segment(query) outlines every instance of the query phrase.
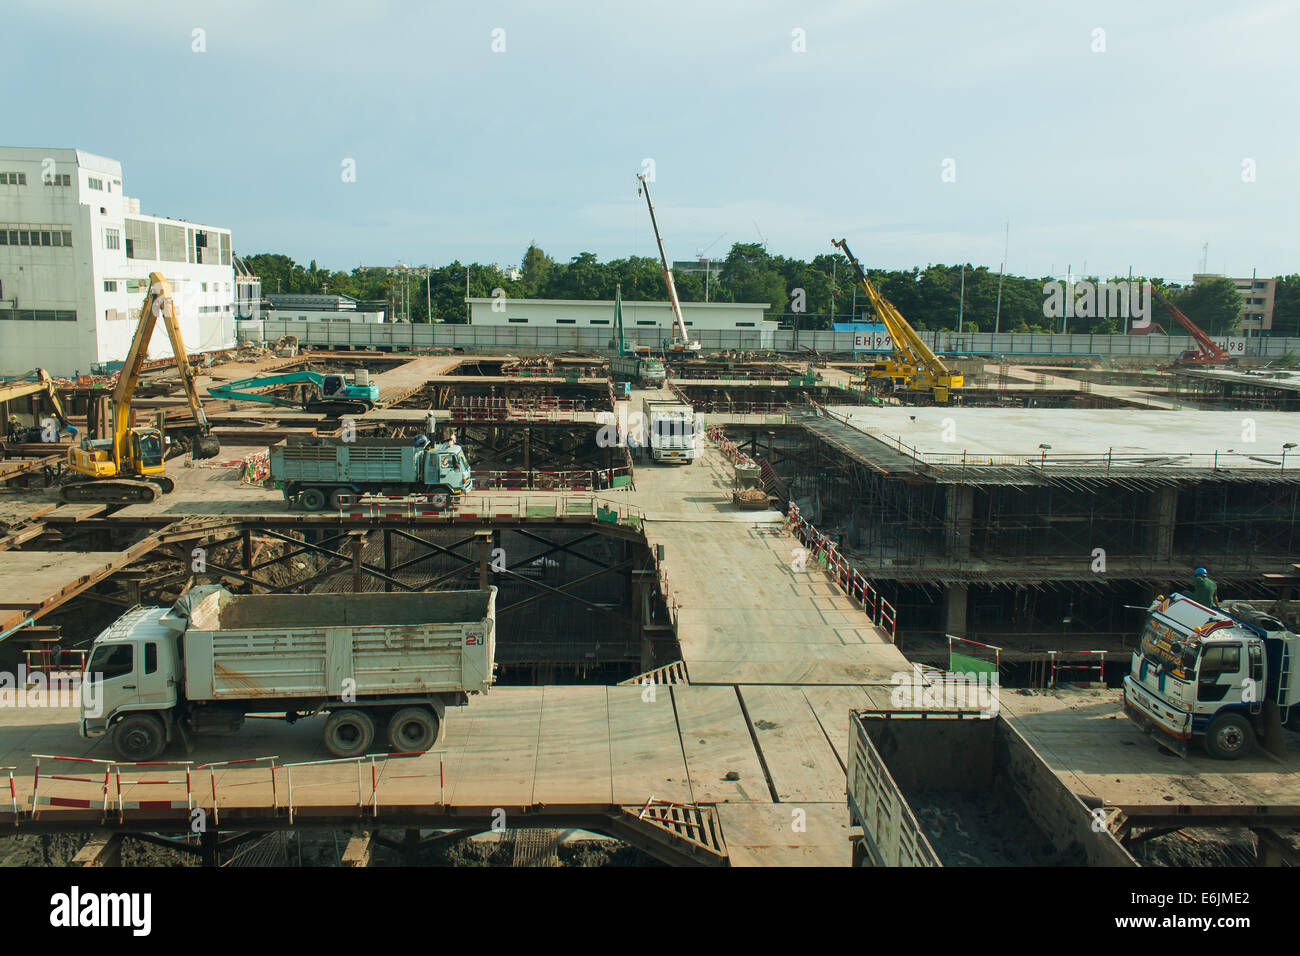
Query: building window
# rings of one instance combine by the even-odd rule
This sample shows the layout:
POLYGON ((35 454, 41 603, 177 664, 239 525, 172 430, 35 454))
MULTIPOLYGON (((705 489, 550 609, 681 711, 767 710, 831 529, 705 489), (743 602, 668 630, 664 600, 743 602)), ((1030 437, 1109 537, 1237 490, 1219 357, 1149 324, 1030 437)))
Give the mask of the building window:
POLYGON ((51 186, 71 186, 71 178, 70 174, 51 174, 43 179, 44 185, 51 186))
POLYGON ((519 323, 526 324, 529 320, 526 318, 508 318, 508 323, 519 323))
POLYGON ((104 280, 103 286, 105 292, 113 292, 117 291, 117 284, 116 280, 104 280))
MULTIPOLYGON (((155 224, 150 221, 128 219, 124 220, 126 244, 126 254, 128 258, 153 260, 157 259, 155 231, 155 224)), ((184 261, 183 250, 180 261, 184 261)))
POLYGON ((103 182, 101 179, 90 177, 88 180, 88 186, 92 189, 103 191, 103 182))
POLYGON ((113 228, 107 228, 105 231, 105 248, 109 250, 119 250, 121 246, 120 230, 113 228))
POLYGON ((572 319, 558 318, 556 320, 556 324, 575 324, 576 320, 572 319))
POLYGON ((639 326, 657 326, 657 322, 650 320, 637 320, 636 324, 639 326))
POLYGON ((604 319, 591 319, 589 324, 596 325, 606 325, 610 324, 610 320, 604 319))
POLYGON ((26 185, 26 178, 25 173, 17 172, 0 172, 0 185, 10 185, 14 186, 21 185, 26 185))
POLYGON ((736 322, 735 325, 737 327, 754 327, 755 323, 753 322, 736 322))

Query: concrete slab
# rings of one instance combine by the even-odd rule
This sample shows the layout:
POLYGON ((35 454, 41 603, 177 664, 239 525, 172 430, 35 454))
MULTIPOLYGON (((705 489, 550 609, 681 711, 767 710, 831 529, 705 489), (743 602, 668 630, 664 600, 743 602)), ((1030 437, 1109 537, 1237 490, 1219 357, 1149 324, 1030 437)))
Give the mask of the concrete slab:
MULTIPOLYGON (((1040 462, 1045 451, 1047 463, 1067 464, 1067 456, 1090 456, 1104 460, 1110 451, 1116 456, 1174 457, 1161 468, 1209 467, 1218 452, 1221 467, 1280 469, 1282 445, 1300 441, 1300 420, 1288 412, 1251 412, 1255 425, 1254 442, 1244 439, 1241 411, 1161 411, 1141 409, 1048 409, 834 406, 832 410, 854 427, 895 449, 898 443, 925 456, 1004 456, 1022 456, 1040 462)), ((1300 455, 1288 454, 1286 469, 1300 468, 1300 455)))

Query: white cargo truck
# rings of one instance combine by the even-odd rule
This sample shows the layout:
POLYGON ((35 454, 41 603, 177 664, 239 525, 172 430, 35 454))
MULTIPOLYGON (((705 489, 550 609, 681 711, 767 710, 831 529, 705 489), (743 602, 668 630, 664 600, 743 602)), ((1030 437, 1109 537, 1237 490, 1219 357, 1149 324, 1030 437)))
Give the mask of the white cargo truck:
POLYGON ((1234 760, 1249 754, 1258 741, 1276 755, 1284 755, 1283 728, 1300 732, 1300 638, 1278 619, 1247 602, 1229 602, 1219 608, 1209 608, 1179 593, 1153 601, 1124 685, 1124 708, 1129 718, 1171 752, 1186 756, 1190 741, 1200 740, 1211 757, 1234 760))
POLYGON ((646 398, 643 403, 644 443, 652 460, 658 462, 690 463, 697 457, 696 424, 692 406, 683 402, 646 398))
POLYGON ((170 742, 206 733, 236 733, 248 716, 270 717, 293 722, 308 715, 327 714, 323 729, 324 746, 338 758, 376 752, 422 752, 435 745, 446 706, 466 704, 470 694, 487 693, 494 679, 496 589, 415 593, 272 595, 238 596, 215 584, 192 588, 170 608, 137 606, 95 638, 83 679, 93 683, 94 693, 84 693, 80 730, 82 737, 110 736, 119 759, 134 761, 156 760, 170 742))

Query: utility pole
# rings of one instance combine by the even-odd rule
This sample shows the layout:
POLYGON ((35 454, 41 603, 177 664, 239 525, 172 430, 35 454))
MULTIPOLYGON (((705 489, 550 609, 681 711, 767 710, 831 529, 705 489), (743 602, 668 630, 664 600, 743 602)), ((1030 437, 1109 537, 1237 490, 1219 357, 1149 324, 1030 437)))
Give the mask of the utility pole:
POLYGON ((959 313, 958 334, 961 334, 963 326, 964 298, 964 277, 965 265, 963 264, 961 268, 961 277, 959 299, 959 313))
POLYGON ((997 302, 995 310, 995 334, 1000 331, 1000 306, 1002 291, 1003 278, 1009 244, 1009 218, 1006 225, 1006 235, 1004 243, 1004 254, 999 273, 999 280, 997 298, 997 302))

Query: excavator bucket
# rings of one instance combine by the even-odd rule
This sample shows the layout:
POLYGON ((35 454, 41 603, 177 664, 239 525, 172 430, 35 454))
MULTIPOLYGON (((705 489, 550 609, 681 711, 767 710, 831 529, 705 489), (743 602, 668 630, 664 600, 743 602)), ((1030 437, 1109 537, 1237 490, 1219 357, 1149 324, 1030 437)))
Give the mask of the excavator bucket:
POLYGON ((220 444, 218 439, 214 434, 196 436, 192 450, 192 458, 201 460, 216 457, 220 452, 220 444))

